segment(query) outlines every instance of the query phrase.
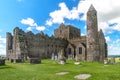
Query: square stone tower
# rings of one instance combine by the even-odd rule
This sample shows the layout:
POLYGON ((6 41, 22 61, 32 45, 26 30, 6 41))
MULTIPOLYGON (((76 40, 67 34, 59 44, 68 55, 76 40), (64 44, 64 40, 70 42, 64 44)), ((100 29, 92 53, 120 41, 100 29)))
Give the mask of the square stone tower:
POLYGON ((75 26, 68 25, 64 25, 62 22, 59 27, 60 28, 55 29, 54 32, 55 38, 60 38, 69 39, 67 40, 71 39, 80 38, 81 34, 80 36, 80 29, 73 27, 75 26))

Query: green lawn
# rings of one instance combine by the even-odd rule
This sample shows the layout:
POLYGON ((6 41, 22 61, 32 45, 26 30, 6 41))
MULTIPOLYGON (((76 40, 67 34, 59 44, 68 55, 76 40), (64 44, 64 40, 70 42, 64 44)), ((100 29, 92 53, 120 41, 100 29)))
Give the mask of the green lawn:
POLYGON ((86 80, 120 80, 120 64, 113 64, 115 65, 111 64, 106 66, 103 65, 105 64, 94 62, 82 62, 82 64, 80 65, 74 65, 74 61, 67 61, 67 64, 63 65, 57 64, 57 62, 55 61, 50 60, 46 59, 48 60, 42 60, 42 64, 37 64, 21 63, 12 63, 6 62, 6 65, 4 66, 0 66, 0 80, 78 80, 73 77, 79 74, 91 74, 92 76, 86 80), (69 74, 63 75, 56 75, 57 72, 65 72, 63 71, 68 72, 69 72, 69 74))
POLYGON ((115 62, 120 62, 120 58, 115 58, 115 62))

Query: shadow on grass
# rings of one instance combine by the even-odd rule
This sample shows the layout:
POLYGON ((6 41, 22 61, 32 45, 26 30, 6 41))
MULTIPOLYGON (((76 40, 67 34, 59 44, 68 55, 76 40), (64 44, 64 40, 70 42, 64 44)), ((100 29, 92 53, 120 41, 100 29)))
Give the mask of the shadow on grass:
POLYGON ((2 65, 1 67, 0 65, 0 69, 11 69, 9 68, 13 69, 13 67, 6 65, 2 65))

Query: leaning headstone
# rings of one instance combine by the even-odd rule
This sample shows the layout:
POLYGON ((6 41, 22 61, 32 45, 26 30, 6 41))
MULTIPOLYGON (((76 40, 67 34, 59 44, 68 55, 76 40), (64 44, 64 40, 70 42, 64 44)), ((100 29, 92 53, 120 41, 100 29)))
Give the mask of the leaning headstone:
POLYGON ((65 58, 63 50, 62 49, 58 55, 58 63, 61 64, 66 64, 66 58, 65 58))

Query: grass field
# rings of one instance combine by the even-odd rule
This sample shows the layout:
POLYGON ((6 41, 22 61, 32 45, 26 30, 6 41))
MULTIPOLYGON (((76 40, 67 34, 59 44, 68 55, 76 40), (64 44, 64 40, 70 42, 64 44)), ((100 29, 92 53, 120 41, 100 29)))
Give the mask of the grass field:
MULTIPOLYGON (((120 63, 120 57, 116 57, 115 59, 115 63, 120 63)), ((109 60, 111 60, 110 56, 108 59, 109 60)))
POLYGON ((6 65, 4 66, 0 66, 0 80, 79 80, 73 77, 79 74, 91 74, 91 77, 86 80, 120 80, 120 64, 111 64, 104 66, 104 64, 95 62, 82 62, 82 64, 80 65, 76 65, 75 66, 74 61, 67 61, 67 64, 63 65, 57 64, 57 62, 55 61, 50 60, 46 59, 47 60, 42 60, 42 64, 37 64, 21 63, 12 63, 6 62, 6 65), (69 74, 63 75, 56 75, 57 72, 69 72, 69 74))
POLYGON ((115 58, 115 62, 120 62, 120 58, 115 58))

